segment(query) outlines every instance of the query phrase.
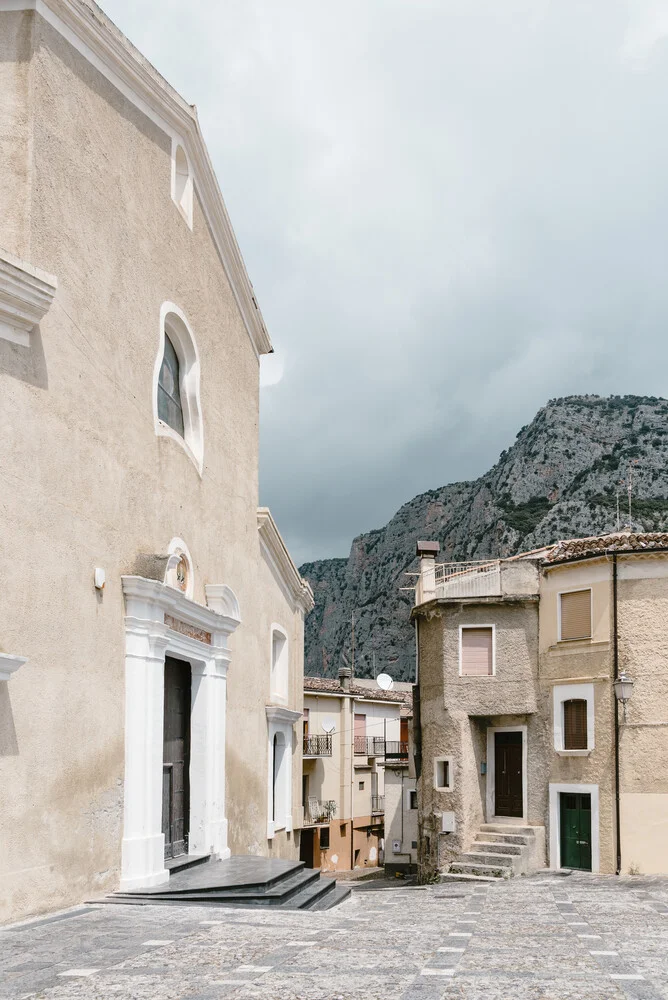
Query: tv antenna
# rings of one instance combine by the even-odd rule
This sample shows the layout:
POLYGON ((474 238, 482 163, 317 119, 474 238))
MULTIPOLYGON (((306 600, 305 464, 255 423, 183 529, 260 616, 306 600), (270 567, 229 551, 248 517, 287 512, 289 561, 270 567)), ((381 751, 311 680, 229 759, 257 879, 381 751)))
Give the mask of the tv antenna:
POLYGON ((394 682, 391 676, 385 673, 380 673, 376 678, 376 683, 378 687, 382 690, 390 690, 394 687, 394 682))

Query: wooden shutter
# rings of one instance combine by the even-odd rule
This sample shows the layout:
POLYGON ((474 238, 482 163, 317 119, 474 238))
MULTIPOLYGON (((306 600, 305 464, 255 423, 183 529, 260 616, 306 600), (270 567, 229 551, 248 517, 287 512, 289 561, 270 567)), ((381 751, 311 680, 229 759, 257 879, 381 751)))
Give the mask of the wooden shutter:
POLYGON ((564 749, 571 750, 587 749, 588 745, 587 736, 587 702, 583 699, 573 699, 563 702, 564 724, 564 749))
POLYGON ((462 675, 476 676, 491 675, 493 671, 493 631, 491 627, 471 628, 462 628, 461 639, 461 651, 462 675))
POLYGON ((591 638, 591 589, 561 594, 561 617, 560 640, 569 640, 587 638, 591 638))

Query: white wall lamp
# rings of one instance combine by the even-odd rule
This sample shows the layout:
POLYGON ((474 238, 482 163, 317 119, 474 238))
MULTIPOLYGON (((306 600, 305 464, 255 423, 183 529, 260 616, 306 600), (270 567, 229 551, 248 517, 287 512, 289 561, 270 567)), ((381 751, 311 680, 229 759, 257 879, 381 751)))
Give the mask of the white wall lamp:
POLYGON ((634 684, 634 680, 623 671, 622 671, 613 684, 616 700, 622 703, 624 715, 624 722, 626 722, 626 706, 632 695, 634 684))
POLYGON ((0 653, 0 681, 9 681, 12 675, 27 661, 27 657, 23 657, 0 653))
POLYGON ((100 567, 96 567, 94 571, 94 585, 96 590, 101 591, 105 588, 105 582, 106 578, 104 569, 100 567))

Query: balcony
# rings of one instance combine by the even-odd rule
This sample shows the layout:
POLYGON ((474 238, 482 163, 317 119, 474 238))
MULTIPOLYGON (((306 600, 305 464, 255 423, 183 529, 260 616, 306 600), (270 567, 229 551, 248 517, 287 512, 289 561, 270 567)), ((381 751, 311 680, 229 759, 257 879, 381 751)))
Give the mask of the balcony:
POLYGON ((400 761, 408 762, 408 743, 401 741, 387 741, 380 737, 366 737, 356 736, 354 739, 354 754, 362 756, 384 758, 385 760, 400 761))
POLYGON ((371 809, 372 815, 377 814, 384 814, 385 810, 385 795, 371 795, 371 809))
POLYGON ((455 562, 435 564, 435 576, 436 594, 438 598, 483 597, 500 596, 502 592, 501 585, 501 564, 499 560, 455 562))
POLYGON ((337 805, 335 800, 320 801, 313 797, 309 797, 307 803, 304 807, 304 826, 323 824, 329 823, 336 813, 337 805))
POLYGON ((332 735, 305 735, 303 739, 303 756, 307 758, 332 757, 332 735))

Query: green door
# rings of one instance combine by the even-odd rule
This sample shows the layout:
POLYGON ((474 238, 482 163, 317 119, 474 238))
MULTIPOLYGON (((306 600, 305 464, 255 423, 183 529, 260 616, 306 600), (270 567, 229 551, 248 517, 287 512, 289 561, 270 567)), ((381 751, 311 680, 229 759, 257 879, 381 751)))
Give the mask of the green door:
POLYGON ((591 794, 582 794, 560 793, 561 849, 561 867, 591 871, 591 794))

